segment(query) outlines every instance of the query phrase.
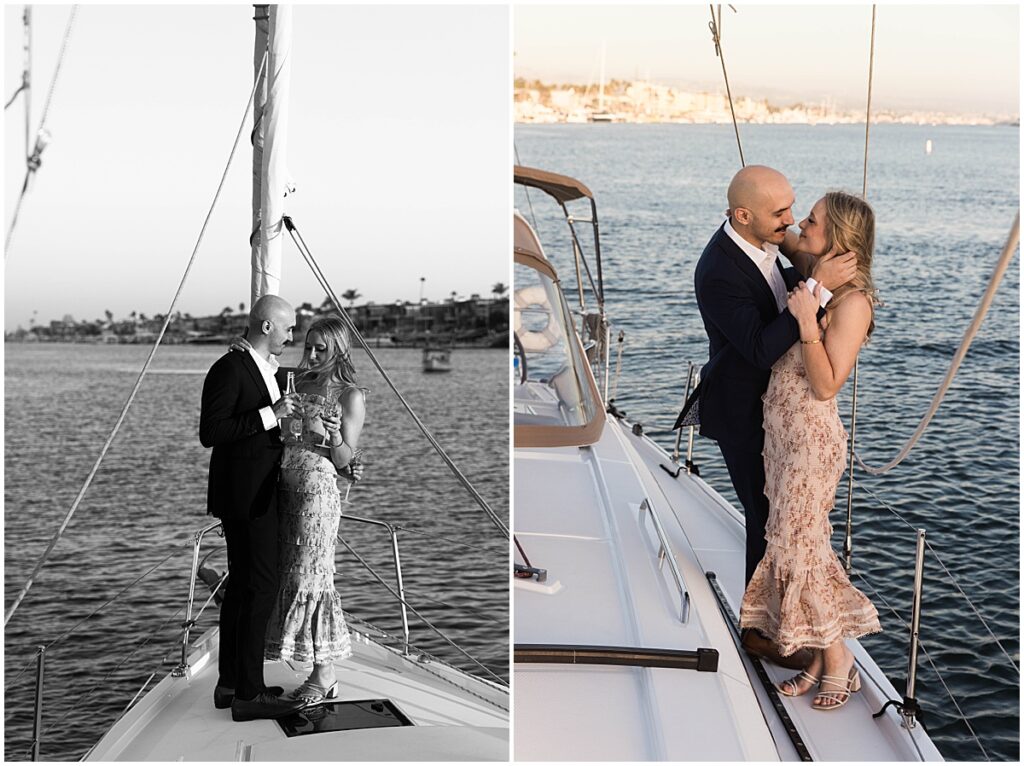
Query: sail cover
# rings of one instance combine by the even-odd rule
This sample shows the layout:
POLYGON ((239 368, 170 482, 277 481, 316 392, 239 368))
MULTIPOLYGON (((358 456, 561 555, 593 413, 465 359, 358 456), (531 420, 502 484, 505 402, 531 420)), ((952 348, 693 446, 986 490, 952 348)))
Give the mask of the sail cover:
POLYGON ((286 164, 286 146, 288 119, 288 102, 291 65, 291 5, 257 6, 257 30, 254 59, 258 73, 265 49, 268 55, 263 80, 257 90, 257 102, 254 114, 253 148, 253 232, 250 239, 252 254, 251 306, 260 297, 267 294, 279 294, 282 269, 282 255, 284 200, 290 189, 286 164))

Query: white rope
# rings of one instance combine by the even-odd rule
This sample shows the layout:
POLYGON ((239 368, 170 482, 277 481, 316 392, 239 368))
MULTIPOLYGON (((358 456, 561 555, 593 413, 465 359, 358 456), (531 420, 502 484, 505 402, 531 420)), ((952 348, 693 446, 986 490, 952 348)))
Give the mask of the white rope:
POLYGON ((138 392, 160 344, 171 321, 174 307, 183 290, 186 281, 195 261, 206 230, 218 201, 242 134, 256 88, 255 84, 247 102, 241 123, 237 132, 223 173, 188 263, 168 310, 157 338, 131 391, 86 480, 73 503, 47 547, 36 563, 20 592, 5 614, 4 625, 6 626, 30 589, 36 577, 56 546, 91 485, 138 392))
POLYGON ((886 473, 900 463, 910 452, 920 439, 939 407, 955 376, 991 305, 998 287, 1014 254, 1019 242, 1020 230, 1020 215, 1018 211, 1010 231, 1005 245, 972 321, 965 332, 959 348, 954 356, 944 380, 933 397, 931 405, 906 443, 894 458, 882 466, 868 466, 857 453, 856 459, 859 466, 871 475, 880 475, 886 473))

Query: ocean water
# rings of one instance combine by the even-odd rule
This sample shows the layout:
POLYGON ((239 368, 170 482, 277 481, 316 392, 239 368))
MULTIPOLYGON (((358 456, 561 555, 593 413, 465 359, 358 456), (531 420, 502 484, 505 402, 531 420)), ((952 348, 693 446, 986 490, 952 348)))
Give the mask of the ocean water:
MULTIPOLYGON (((143 386, 93 484, 52 557, 5 631, 5 756, 11 760, 27 760, 31 736, 35 675, 33 656, 36 645, 52 643, 158 563, 164 563, 47 652, 42 748, 45 760, 78 759, 114 721, 153 671, 158 681, 174 665, 191 563, 188 536, 208 523, 205 506, 209 453, 198 442, 200 396, 205 373, 224 349, 170 346, 160 349, 143 386)), ((500 677, 508 679, 508 544, 442 462, 362 353, 354 354, 362 383, 371 389, 362 441, 367 468, 364 480, 351 490, 349 513, 403 525, 410 530, 399 535, 408 603, 500 677)), ((9 605, 78 492, 141 369, 149 347, 55 344, 5 345, 5 603, 9 605)), ((505 351, 455 350, 452 373, 423 375, 418 350, 383 350, 376 352, 396 384, 445 449, 502 519, 508 520, 508 356, 505 351)), ((397 636, 402 626, 397 602, 340 544, 337 581, 346 611, 397 636)), ((378 528, 346 523, 341 534, 390 585, 394 582, 389 538, 378 528)), ((467 671, 483 673, 410 614, 413 644, 467 671)), ((193 637, 215 623, 216 608, 208 609, 193 637)), ((223 572, 226 557, 219 551, 208 562, 223 572)), ((291 348, 282 358, 283 364, 297 364, 299 352, 291 348)))
MULTIPOLYGON (((856 471, 854 502, 854 582, 872 597, 880 612, 884 632, 863 642, 900 690, 906 677, 909 622, 916 528, 924 528, 933 551, 926 556, 920 659, 917 694, 928 730, 945 758, 961 760, 1019 760, 1019 674, 995 640, 1019 666, 1019 489, 1019 253, 998 289, 992 308, 933 422, 904 463, 879 478, 856 471), (993 638, 949 580, 940 559, 992 629, 993 638)), ((1019 207, 1018 127, 872 126, 867 193, 878 218, 873 273, 885 306, 876 313, 876 333, 860 355, 857 450, 868 465, 887 463, 909 437, 929 405, 985 289, 1019 207)), ((707 341, 693 295, 693 271, 702 249, 724 217, 726 187, 739 162, 732 125, 516 125, 515 140, 519 163, 574 176, 595 194, 601 230, 604 280, 613 341, 621 329, 626 334, 615 403, 670 452, 676 435, 669 429, 682 404, 688 360, 700 365, 707 361, 707 341)), ((798 221, 829 188, 862 192, 864 126, 740 126, 747 164, 768 164, 785 172, 794 187, 798 221)), ((562 216, 541 192, 516 190, 516 207, 529 219, 533 214, 549 255, 572 283, 562 216)), ((703 477, 735 504, 736 500, 716 444, 698 437, 694 456, 703 477)), ((832 522, 837 528, 834 546, 841 551, 847 485, 844 480, 832 522)), ((849 424, 850 382, 840 395, 840 409, 849 424)))

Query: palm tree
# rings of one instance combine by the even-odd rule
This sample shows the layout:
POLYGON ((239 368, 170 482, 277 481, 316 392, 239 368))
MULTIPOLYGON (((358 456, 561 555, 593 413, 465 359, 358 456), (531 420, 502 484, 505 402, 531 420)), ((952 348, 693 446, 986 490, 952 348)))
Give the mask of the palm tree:
POLYGON ((349 302, 350 311, 353 307, 354 301, 362 295, 355 289, 349 289, 343 292, 341 297, 349 302))
POLYGON ((494 284, 491 291, 495 296, 499 298, 503 296, 508 290, 508 286, 501 282, 499 282, 494 284))

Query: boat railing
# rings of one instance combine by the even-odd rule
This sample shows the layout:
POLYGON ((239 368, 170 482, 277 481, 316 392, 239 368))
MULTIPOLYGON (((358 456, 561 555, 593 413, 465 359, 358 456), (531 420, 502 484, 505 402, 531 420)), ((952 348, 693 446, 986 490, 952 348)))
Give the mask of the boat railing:
MULTIPOLYGON (((191 573, 189 580, 189 592, 186 607, 186 614, 182 626, 181 652, 179 664, 170 672, 173 677, 186 677, 189 670, 188 657, 191 630, 195 625, 199 616, 193 617, 196 584, 200 566, 200 555, 204 538, 210 532, 220 529, 223 536, 221 521, 217 521, 199 530, 193 537, 193 549, 191 573)), ((217 587, 219 589, 223 584, 223 577, 217 587)), ((212 598, 216 594, 210 594, 212 598)))
MULTIPOLYGON (((172 670, 172 676, 184 678, 189 672, 188 657, 191 630, 196 624, 199 615, 193 616, 196 586, 199 575, 202 547, 204 539, 209 533, 222 528, 219 521, 200 529, 193 537, 193 554, 185 619, 182 625, 181 652, 179 664, 172 670)), ((409 625, 397 531, 396 526, 384 521, 342 514, 341 521, 353 522, 380 527, 387 530, 391 543, 398 598, 400 602, 403 642, 403 654, 409 655, 409 625)), ((223 584, 223 577, 217 588, 223 584)))
POLYGON ((639 508, 638 522, 642 528, 645 522, 645 516, 649 516, 656 534, 659 546, 657 555, 658 559, 658 569, 662 569, 667 560, 670 573, 679 595, 679 620, 685 624, 688 620, 690 598, 667 536, 659 518, 648 499, 645 498, 639 508))
POLYGON ((394 562, 394 567, 397 589, 397 597, 400 603, 403 638, 403 654, 407 656, 410 654, 410 634, 408 614, 398 541, 398 530, 396 526, 384 521, 360 517, 346 514, 342 514, 340 519, 344 522, 355 522, 380 527, 386 529, 390 538, 394 562))

